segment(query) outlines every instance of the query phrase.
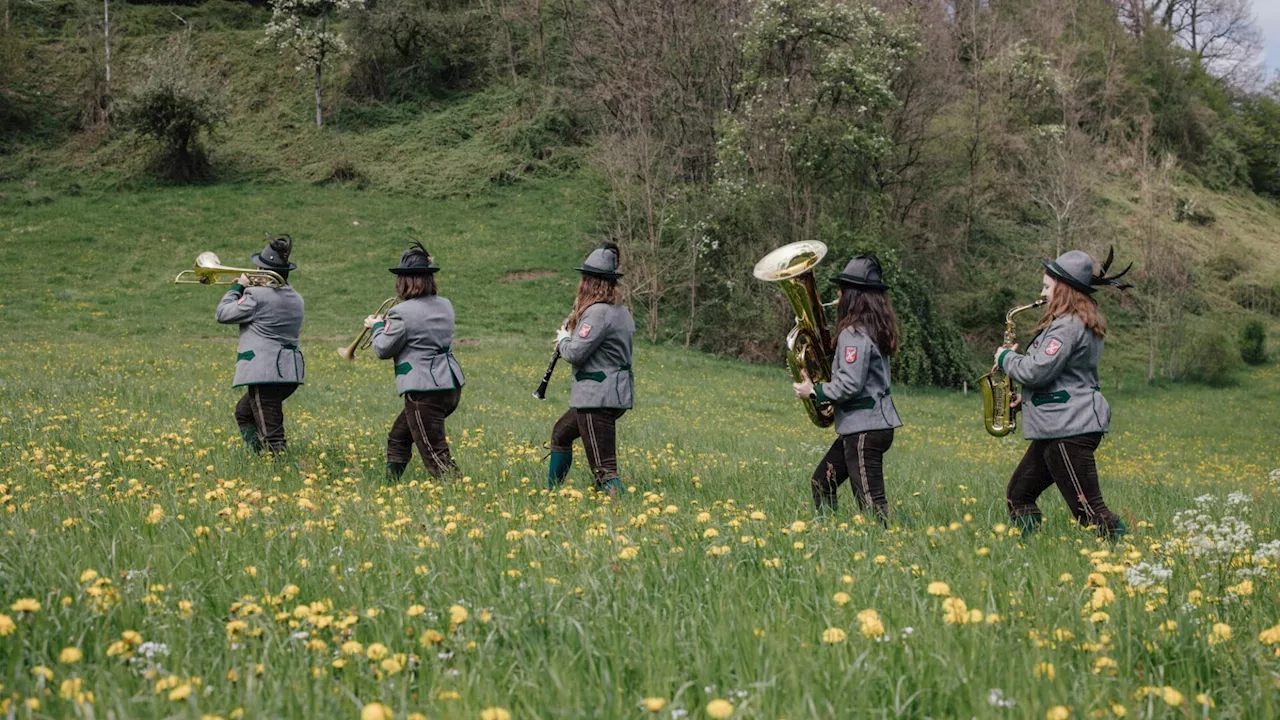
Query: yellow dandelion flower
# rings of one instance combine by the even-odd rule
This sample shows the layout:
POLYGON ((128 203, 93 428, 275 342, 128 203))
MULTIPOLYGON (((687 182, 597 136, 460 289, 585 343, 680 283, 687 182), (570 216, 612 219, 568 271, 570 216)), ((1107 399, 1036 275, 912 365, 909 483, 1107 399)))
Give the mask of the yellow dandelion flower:
POLYGON ((390 653, 386 646, 380 643, 373 643, 368 646, 366 653, 366 657, 371 661, 378 661, 384 659, 390 653))
POLYGON ((1212 625, 1211 633, 1208 638, 1208 644, 1214 645, 1229 641, 1232 637, 1232 628, 1228 624, 1219 622, 1212 625))
POLYGON ((1051 681, 1056 678, 1056 669, 1052 663, 1042 662, 1033 667, 1033 675, 1037 678, 1043 678, 1051 681))
POLYGON ((1093 673, 1097 674, 1101 674, 1105 672, 1113 672, 1118 669, 1118 665, 1117 661, 1110 657, 1106 656, 1101 656, 1096 658, 1093 664, 1093 673))
POLYGON ((842 607, 850 602, 851 598, 846 592, 838 592, 833 595, 833 602, 842 607))
POLYGON ((1180 706, 1184 703, 1185 699, 1184 695, 1173 687, 1166 686, 1161 689, 1160 695, 1162 700, 1168 705, 1172 707, 1176 707, 1180 706))
POLYGON ((723 720, 730 717, 734 713, 734 708, 733 704, 726 700, 717 698, 709 702, 706 707, 706 711, 707 715, 715 720, 723 720))
POLYGON ((843 629, 836 627, 826 628, 822 635, 822 642, 829 644, 837 644, 845 641, 847 637, 847 633, 843 629))
POLYGON ((426 607, 416 604, 411 606, 406 610, 406 614, 410 617, 418 617, 426 612, 426 607))
POLYGON ((1272 645, 1280 644, 1280 623, 1270 628, 1264 630, 1259 633, 1258 638, 1261 643, 1272 645))
POLYGON ((1074 579, 1072 573, 1062 573, 1058 579, 1059 582, 1064 584, 1073 582, 1074 579))
POLYGON ((1253 580, 1245 579, 1236 585, 1227 587, 1227 592, 1239 596, 1247 596, 1252 595, 1254 588, 1253 580))
POLYGON ((969 618, 969 612, 966 604, 964 600, 958 597, 949 597, 943 601, 943 616, 945 624, 960 625, 965 624, 969 618))
POLYGON ((632 560, 638 555, 639 549, 637 546, 626 546, 617 555, 618 558, 624 560, 632 560))
POLYGON ((643 707, 648 711, 654 713, 660 712, 667 705, 667 700, 660 697, 648 697, 643 702, 643 707))
POLYGON ((387 706, 378 702, 366 703, 360 712, 360 720, 394 720, 394 712, 387 706))
POLYGON ((1114 703, 1109 707, 1113 715, 1118 718, 1125 717, 1127 713, 1126 708, 1122 704, 1114 703))
POLYGON ((1049 709, 1046 713, 1046 720, 1068 720, 1072 714, 1066 706, 1058 705, 1049 709))
POLYGON ((439 643, 444 640, 444 636, 439 632, 433 629, 429 629, 424 632, 420 638, 419 644, 425 647, 439 643))
POLYGON ((1196 695, 1196 703, 1204 707, 1211 708, 1216 706, 1213 700, 1205 693, 1200 693, 1196 695))
POLYGON ((450 607, 449 611, 451 624, 460 625, 465 622, 469 617, 469 612, 465 607, 455 604, 450 607))
POLYGON ((877 611, 873 609, 864 609, 858 613, 857 618, 860 625, 860 631, 862 635, 868 638, 877 638, 885 635, 885 627, 877 611))
POLYGON ((16 630, 16 625, 10 616, 0 613, 0 637, 6 636, 12 633, 16 630))
POLYGON ((380 669, 389 675, 394 675, 399 673, 403 668, 402 662, 395 658, 387 658, 380 663, 380 669))
POLYGON ((480 720, 510 720, 512 714, 507 710, 500 707, 490 707, 480 712, 480 720))
POLYGON ((406 720, 428 720, 427 716, 422 713, 411 713, 407 715, 406 720))
POLYGON ((340 647, 341 652, 348 655, 362 655, 364 652, 364 646, 358 641, 351 640, 343 643, 340 647))
POLYGON ((10 608, 14 612, 27 612, 31 613, 38 612, 41 608, 40 603, 36 600, 32 598, 21 598, 13 603, 10 608))
POLYGON ((941 597, 949 597, 951 593, 951 590, 947 582, 935 581, 929 583, 927 587, 928 594, 941 597))
POLYGON ((79 662, 83 657, 83 653, 79 648, 73 647, 66 647, 59 653, 59 662, 63 664, 73 664, 79 662))
POLYGON ((178 702, 188 699, 192 692, 192 683, 182 683, 170 691, 168 696, 169 701, 178 702))
POLYGON ((1095 588, 1087 607, 1091 610, 1099 610, 1108 606, 1115 600, 1115 595, 1114 591, 1107 587, 1103 586, 1095 588))

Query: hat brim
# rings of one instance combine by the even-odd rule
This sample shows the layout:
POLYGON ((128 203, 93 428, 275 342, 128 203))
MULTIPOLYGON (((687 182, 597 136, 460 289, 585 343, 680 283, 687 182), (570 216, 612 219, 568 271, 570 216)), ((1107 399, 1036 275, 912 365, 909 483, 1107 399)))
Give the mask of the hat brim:
POLYGON ((882 282, 877 282, 869 281, 863 278, 858 278, 841 273, 834 278, 833 282, 837 284, 866 289, 883 290, 887 290, 888 286, 882 282))
POLYGON ((441 269, 437 266, 431 266, 424 268, 407 268, 403 267, 389 268, 390 272, 397 275, 433 274, 441 269))
POLYGON ((1042 264, 1049 275, 1060 281, 1065 283, 1075 289, 1088 294, 1094 294, 1095 288, 1090 285, 1083 284, 1069 274, 1054 261, 1047 259, 1042 259, 1042 264))
POLYGON ((290 262, 287 267, 275 266, 265 263, 261 258, 260 254, 255 254, 251 256, 251 262, 260 269, 274 271, 291 271, 296 270, 298 266, 294 263, 290 262))
POLYGON ((622 278, 624 275, 615 271, 609 271, 589 266, 584 265, 573 268, 579 272, 607 279, 616 280, 622 278))

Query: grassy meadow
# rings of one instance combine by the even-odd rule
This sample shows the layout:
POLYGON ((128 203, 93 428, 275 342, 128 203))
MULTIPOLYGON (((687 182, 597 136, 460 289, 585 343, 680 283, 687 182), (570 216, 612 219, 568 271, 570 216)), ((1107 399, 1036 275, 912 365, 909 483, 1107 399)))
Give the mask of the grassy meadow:
POLYGON ((1236 388, 1109 388, 1115 430, 1099 451, 1105 494, 1134 532, 1115 545, 1074 527, 1055 489, 1044 495, 1045 532, 1024 541, 1005 526, 1004 485, 1025 444, 984 435, 977 395, 895 388, 904 422, 886 464, 895 521, 887 531, 858 514, 846 487, 837 518, 814 520, 806 478, 833 436, 804 420, 781 367, 753 366, 666 347, 636 346, 637 406, 620 424, 624 494, 613 500, 595 497, 580 450, 567 488, 548 495, 541 446, 568 397, 563 367, 545 404, 530 397, 545 365, 553 329, 567 310, 595 211, 585 188, 567 183, 532 184, 475 199, 432 201, 331 188, 221 187, 61 197, 0 206, 0 718, 426 718, 1266 717, 1280 713, 1280 547, 1274 528, 1280 525, 1280 372, 1274 364, 1250 372, 1236 388), (448 429, 463 479, 433 484, 416 462, 398 486, 383 482, 383 437, 399 407, 391 368, 368 355, 349 365, 334 354, 393 286, 389 272, 411 232, 438 256, 442 291, 459 310, 458 356, 470 380, 448 429), (237 266, 261 247, 265 230, 294 233, 297 285, 309 308, 303 339, 310 382, 285 405, 291 450, 276 462, 246 455, 231 417, 235 330, 212 322, 218 290, 167 284, 204 249, 237 266))

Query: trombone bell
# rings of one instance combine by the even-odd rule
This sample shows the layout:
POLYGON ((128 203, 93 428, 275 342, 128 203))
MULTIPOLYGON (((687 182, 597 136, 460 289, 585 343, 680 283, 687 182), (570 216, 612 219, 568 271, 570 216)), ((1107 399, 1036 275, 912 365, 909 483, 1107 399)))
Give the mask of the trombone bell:
POLYGON ((251 285, 276 288, 285 285, 284 278, 277 273, 259 268, 239 268, 223 266, 215 253, 206 251, 197 256, 193 269, 181 271, 175 278, 174 284, 232 285, 241 273, 247 277, 251 285))

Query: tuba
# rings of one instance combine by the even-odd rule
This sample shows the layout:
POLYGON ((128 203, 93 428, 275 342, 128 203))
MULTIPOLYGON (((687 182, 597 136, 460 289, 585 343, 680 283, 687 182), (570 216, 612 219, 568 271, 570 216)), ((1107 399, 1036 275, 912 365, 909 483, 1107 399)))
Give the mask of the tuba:
MULTIPOLYGON (((337 355, 348 361, 353 363, 356 359, 355 351, 367 349, 372 344, 372 329, 365 327, 350 344, 344 347, 337 348, 337 355)), ((396 296, 391 296, 384 301, 372 315, 383 316, 392 307, 400 302, 400 298, 396 296)))
MULTIPOLYGON (((796 316, 795 325, 787 336, 787 364, 794 382, 800 382, 802 371, 815 383, 830 381, 833 347, 813 269, 825 256, 827 248, 823 243, 815 241, 802 241, 783 246, 769 253, 756 264, 753 273, 757 279, 777 283, 793 307, 796 316)), ((811 421, 819 427, 831 426, 834 421, 834 408, 828 405, 820 407, 812 398, 801 399, 811 421)))
POLYGON ((282 276, 274 272, 258 268, 235 268, 221 265, 218 256, 212 252, 203 252, 198 255, 193 269, 181 271, 175 278, 174 284, 232 285, 241 273, 247 277, 251 285, 274 288, 282 287, 286 283, 282 276))
MULTIPOLYGON (((984 403, 984 422, 986 431, 992 436, 1003 437, 1014 431, 1017 426, 1017 408, 1011 403, 1018 390, 1013 380, 997 366, 981 378, 980 385, 984 403)), ((1004 347, 1011 347, 1016 340, 1015 329, 1015 316, 1023 312, 1043 305, 1047 301, 1040 299, 1033 303, 1012 308, 1006 315, 1006 326, 1004 336, 1004 347)))

